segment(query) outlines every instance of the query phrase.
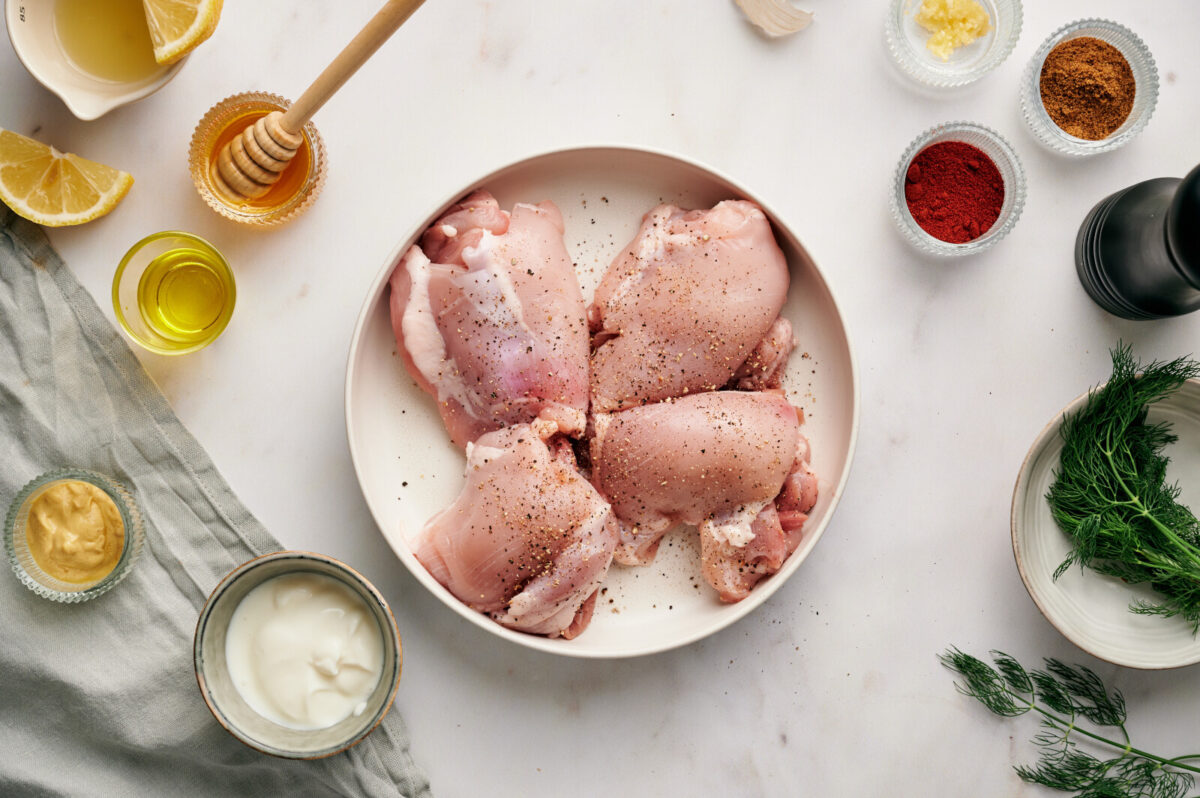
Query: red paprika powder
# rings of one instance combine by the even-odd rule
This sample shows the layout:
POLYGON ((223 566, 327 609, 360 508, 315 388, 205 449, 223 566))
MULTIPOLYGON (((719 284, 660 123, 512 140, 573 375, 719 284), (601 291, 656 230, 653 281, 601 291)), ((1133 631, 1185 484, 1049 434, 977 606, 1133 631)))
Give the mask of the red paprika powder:
POLYGON ((930 145, 917 154, 908 167, 905 185, 905 196, 910 213, 921 228, 934 237, 949 243, 966 243, 986 233, 998 219, 1005 195, 1004 182, 994 162, 980 149, 962 142, 945 141, 930 145))

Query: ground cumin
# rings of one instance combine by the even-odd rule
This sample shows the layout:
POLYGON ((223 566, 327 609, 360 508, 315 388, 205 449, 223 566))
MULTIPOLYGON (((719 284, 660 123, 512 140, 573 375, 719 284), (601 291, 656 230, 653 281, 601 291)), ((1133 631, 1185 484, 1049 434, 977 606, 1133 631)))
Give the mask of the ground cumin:
POLYGON ((1061 43, 1052 49, 1045 59, 1040 75, 1039 87, 1043 106, 1053 121, 1068 134, 1086 140, 1102 140, 1121 126, 1131 111, 1135 97, 1136 83, 1128 62, 1117 48, 1097 38, 1079 37, 1061 43))

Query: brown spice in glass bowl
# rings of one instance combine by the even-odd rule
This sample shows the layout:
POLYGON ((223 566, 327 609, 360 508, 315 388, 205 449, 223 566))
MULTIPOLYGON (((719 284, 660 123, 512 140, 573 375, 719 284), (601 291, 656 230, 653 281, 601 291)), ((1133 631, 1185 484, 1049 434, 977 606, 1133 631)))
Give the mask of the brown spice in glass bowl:
POLYGON ((1041 70, 1039 84, 1042 103, 1048 115, 1067 134, 1086 140, 1100 140, 1106 138, 1121 126, 1132 110, 1136 89, 1136 82, 1129 64, 1118 48, 1095 37, 1079 37, 1062 42, 1053 48, 1047 56, 1041 70))

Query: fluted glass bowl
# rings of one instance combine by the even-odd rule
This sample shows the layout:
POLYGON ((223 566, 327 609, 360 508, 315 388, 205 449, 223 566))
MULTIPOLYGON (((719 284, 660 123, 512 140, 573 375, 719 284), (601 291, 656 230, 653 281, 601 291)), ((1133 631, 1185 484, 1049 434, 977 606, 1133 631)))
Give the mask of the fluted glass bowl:
POLYGON ((1016 223, 1023 209, 1026 193, 1025 177, 1019 158, 1009 143, 995 131, 977 123, 957 121, 937 125, 921 133, 909 146, 901 157, 895 170, 891 206, 893 218, 907 241, 919 250, 932 254, 946 256, 962 256, 984 251, 1006 236, 1016 223), (928 146, 945 141, 963 142, 981 150, 994 162, 1004 182, 1005 192, 999 216, 990 228, 978 238, 965 243, 946 242, 926 232, 916 221, 909 210, 905 193, 906 178, 909 166, 917 155, 928 146))
POLYGON ((1070 23, 1057 30, 1042 43, 1028 64, 1023 79, 1021 102, 1024 119, 1036 139, 1052 151, 1070 156, 1086 156, 1114 150, 1126 144, 1144 129, 1155 109, 1158 91, 1158 78, 1156 64, 1148 48, 1138 36, 1124 26, 1103 19, 1086 19, 1070 23), (1062 130, 1047 113, 1041 100, 1040 77, 1047 56, 1059 43, 1081 37, 1091 37, 1102 40, 1118 49, 1128 62, 1136 82, 1136 91, 1132 109, 1123 124, 1103 140, 1089 140, 1075 137, 1062 130))
POLYGON ((301 130, 305 144, 274 187, 262 198, 248 200, 230 195, 215 176, 214 158, 224 145, 258 116, 274 111, 285 111, 292 103, 278 95, 262 92, 247 92, 228 97, 212 107, 198 123, 193 133, 189 151, 189 170, 197 191, 211 209, 228 219, 251 226, 266 227, 279 225, 291 220, 307 209, 317 197, 323 187, 327 166, 327 158, 322 140, 311 120, 301 130), (301 161, 307 154, 307 164, 301 161))
POLYGON ((80 603, 100 596, 112 589, 128 575, 141 551, 144 535, 142 515, 130 492, 122 485, 101 474, 83 469, 67 468, 44 473, 26 484, 10 504, 5 523, 5 548, 15 574, 26 587, 43 598, 62 603, 80 603), (44 571, 33 557, 26 535, 26 524, 32 503, 47 489, 65 481, 87 482, 99 488, 115 503, 124 527, 124 541, 121 556, 112 570, 102 578, 92 582, 74 583, 61 580, 44 571))
POLYGON ((891 0, 885 31, 888 51, 897 68, 907 77, 919 84, 938 89, 967 85, 981 78, 1005 60, 1014 48, 1022 29, 1023 12, 1020 0, 978 0, 988 14, 991 24, 989 32, 973 43, 954 50, 948 61, 943 61, 926 47, 930 34, 913 19, 921 6, 921 0, 891 0))

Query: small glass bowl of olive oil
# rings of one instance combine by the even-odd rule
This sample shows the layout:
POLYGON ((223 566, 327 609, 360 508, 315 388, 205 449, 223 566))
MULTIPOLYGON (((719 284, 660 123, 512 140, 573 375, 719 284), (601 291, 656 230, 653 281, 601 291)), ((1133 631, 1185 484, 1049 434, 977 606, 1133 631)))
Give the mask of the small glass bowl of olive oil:
POLYGON ((117 319, 128 334, 143 347, 158 354, 177 355, 199 350, 217 338, 225 328, 232 314, 236 297, 235 281, 230 267, 220 252, 202 238, 185 232, 166 231, 151 235, 138 242, 127 252, 117 269, 113 284, 113 303, 117 319))

